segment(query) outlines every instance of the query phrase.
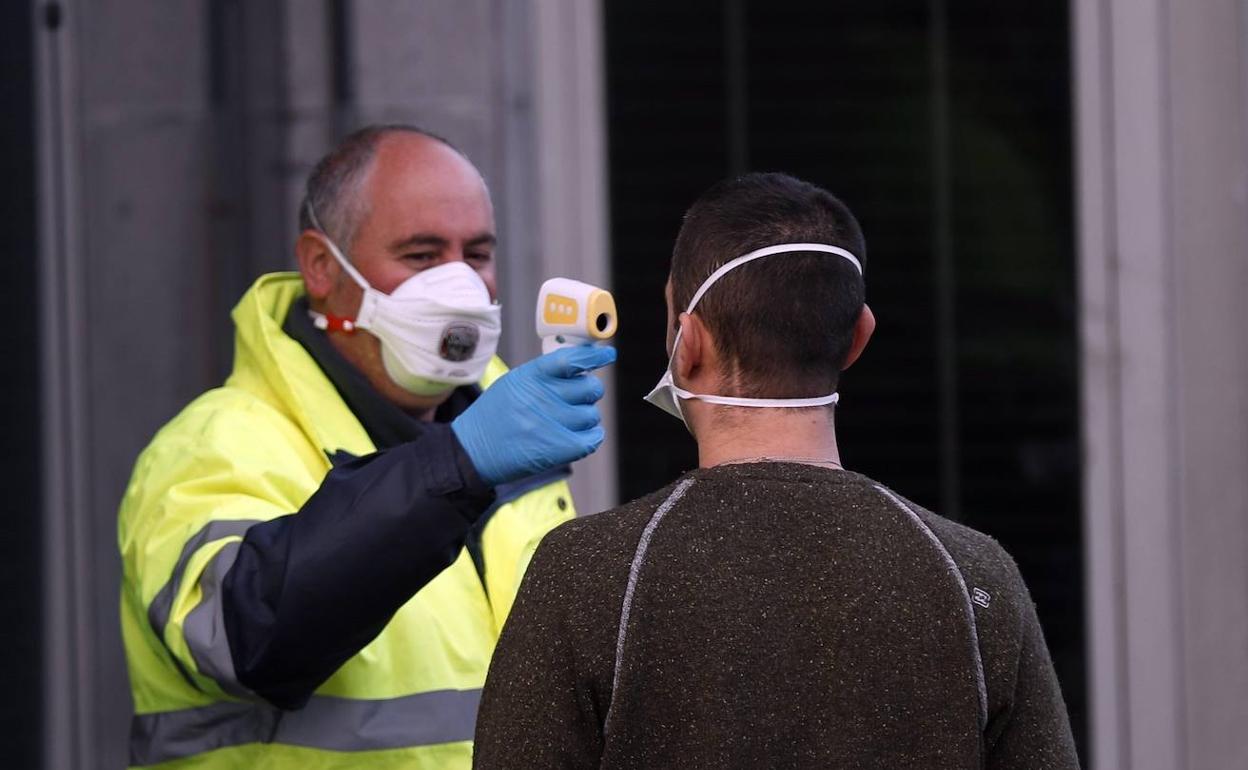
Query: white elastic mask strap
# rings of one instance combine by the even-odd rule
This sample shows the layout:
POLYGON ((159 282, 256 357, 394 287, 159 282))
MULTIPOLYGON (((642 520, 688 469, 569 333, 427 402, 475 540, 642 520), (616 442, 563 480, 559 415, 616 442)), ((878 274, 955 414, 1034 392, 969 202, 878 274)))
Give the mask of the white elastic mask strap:
MULTIPOLYGON (((664 378, 670 379, 675 402, 679 409, 679 399, 694 399, 720 405, 761 408, 799 408, 825 406, 839 402, 839 394, 835 392, 822 396, 807 398, 751 398, 696 394, 677 386, 671 373, 671 366, 684 329, 678 329, 673 342, 672 352, 664 378)), ((773 255, 794 252, 819 252, 840 256, 848 261, 862 274, 861 262, 851 253, 844 249, 826 244, 810 243, 789 243, 774 245, 755 250, 729 261, 713 272, 702 284, 694 294, 685 312, 690 313, 712 285, 730 271, 754 260, 773 255)))
POLYGON ((310 201, 305 206, 312 224, 322 236, 331 253, 352 279, 363 289, 367 290, 372 288, 369 284, 353 265, 349 261, 319 222, 310 201))
POLYGON ((772 255, 793 252, 821 252, 840 256, 852 263, 861 276, 863 271, 859 259, 847 250, 826 244, 808 243, 790 243, 769 246, 753 251, 729 261, 713 272, 702 284, 694 294, 685 312, 692 312, 700 299, 712 285, 730 271, 749 262, 772 255))
POLYGON ((714 404, 732 406, 758 408, 800 408, 824 406, 839 403, 839 393, 834 392, 824 396, 804 398, 753 398, 724 396, 693 393, 676 385, 670 368, 681 337, 682 330, 678 330, 673 342, 673 352, 663 378, 669 380, 672 393, 677 397, 687 400, 695 399, 714 404))
POLYGON ((795 408, 818 407, 836 404, 839 400, 839 393, 834 392, 825 396, 806 398, 752 398, 694 394, 677 386, 673 382, 672 389, 675 394, 687 400, 694 399, 713 404, 731 406, 753 408, 795 408))

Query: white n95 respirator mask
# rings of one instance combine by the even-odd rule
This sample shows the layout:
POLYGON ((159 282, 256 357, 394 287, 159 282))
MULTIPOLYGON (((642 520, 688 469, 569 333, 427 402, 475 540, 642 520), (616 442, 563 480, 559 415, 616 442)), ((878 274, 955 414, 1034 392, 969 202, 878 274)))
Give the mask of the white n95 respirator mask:
POLYGON ((329 318, 311 310, 310 314, 317 328, 352 332, 357 328, 367 330, 380 340, 384 368, 393 381, 408 392, 419 395, 437 395, 458 386, 479 382, 496 351, 501 329, 501 306, 491 300, 487 286, 476 272, 463 262, 451 262, 416 273, 387 294, 374 289, 347 259, 321 226, 308 204, 310 218, 339 264, 363 291, 363 298, 356 319, 329 318))
MULTIPOLYGON (((692 393, 675 385, 671 365, 681 338, 681 330, 678 329, 667 368, 654 389, 646 396, 645 400, 680 420, 688 427, 681 405, 681 400, 696 399, 704 402, 722 405, 755 408, 799 408, 823 406, 837 403, 840 395, 835 392, 822 396, 807 398, 751 398, 692 393)), ((806 243, 791 243, 770 246, 753 251, 729 261, 713 272, 701 285, 693 296, 685 312, 692 313, 698 303, 711 286, 732 270, 757 259, 774 255, 798 252, 820 252, 841 257, 850 262, 862 274, 861 262, 848 251, 831 245, 806 243)))

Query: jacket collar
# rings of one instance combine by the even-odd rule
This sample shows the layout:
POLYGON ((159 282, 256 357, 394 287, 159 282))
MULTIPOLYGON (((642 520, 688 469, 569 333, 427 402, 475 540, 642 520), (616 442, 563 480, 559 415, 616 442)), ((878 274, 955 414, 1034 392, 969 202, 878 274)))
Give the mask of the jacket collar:
POLYGON ((376 449, 367 432, 337 392, 333 384, 307 350, 282 330, 282 325, 293 303, 305 294, 301 276, 297 273, 274 273, 261 276, 244 295, 232 313, 236 329, 235 362, 229 383, 255 392, 295 423, 319 449, 344 450, 356 455, 368 454, 376 449))
MULTIPOLYGON (((294 300, 282 325, 283 332, 301 344, 319 365, 353 413, 359 420, 378 449, 384 449, 416 439, 428 429, 428 423, 415 419, 381 395, 360 371, 339 353, 325 333, 313 324, 308 314, 307 296, 300 296, 294 300)), ((456 388, 435 413, 435 422, 448 422, 467 408, 482 391, 476 384, 456 388)))

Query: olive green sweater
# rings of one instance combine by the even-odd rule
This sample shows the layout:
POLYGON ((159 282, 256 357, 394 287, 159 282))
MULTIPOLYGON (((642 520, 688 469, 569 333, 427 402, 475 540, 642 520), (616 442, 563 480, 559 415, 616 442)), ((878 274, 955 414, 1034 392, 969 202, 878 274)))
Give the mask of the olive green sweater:
POLYGON ((534 557, 490 668, 478 718, 474 768, 1076 768, 1077 763, 1066 712, 1030 597, 1012 559, 991 538, 931 514, 858 474, 789 463, 754 463, 697 470, 663 490, 612 511, 566 523, 546 537, 534 557))

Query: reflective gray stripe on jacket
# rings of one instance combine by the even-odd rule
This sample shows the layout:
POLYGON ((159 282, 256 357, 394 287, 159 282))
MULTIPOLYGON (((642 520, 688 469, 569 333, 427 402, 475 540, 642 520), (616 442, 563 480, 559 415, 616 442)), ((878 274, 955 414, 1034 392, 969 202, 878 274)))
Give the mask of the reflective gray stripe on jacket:
POLYGON ((332 751, 349 752, 409 748, 472 740, 480 689, 436 691, 383 700, 365 700, 316 695, 299 711, 283 711, 266 705, 249 703, 219 703, 193 709, 136 715, 131 725, 130 765, 145 766, 252 743, 277 744, 332 751))
MULTIPOLYGON (((230 543, 223 548, 205 565, 198 582, 203 598, 183 621, 183 637, 200 674, 213 678, 227 692, 242 697, 255 697, 237 679, 224 627, 223 608, 221 602, 221 584, 238 555, 239 543, 230 543)), ((259 520, 211 520, 186 542, 166 584, 160 589, 148 607, 148 619, 157 637, 167 644, 165 633, 190 560, 199 549, 212 542, 230 537, 242 537, 259 520)), ((185 679, 197 689, 202 689, 185 669, 183 663, 170 651, 172 658, 185 679)))

